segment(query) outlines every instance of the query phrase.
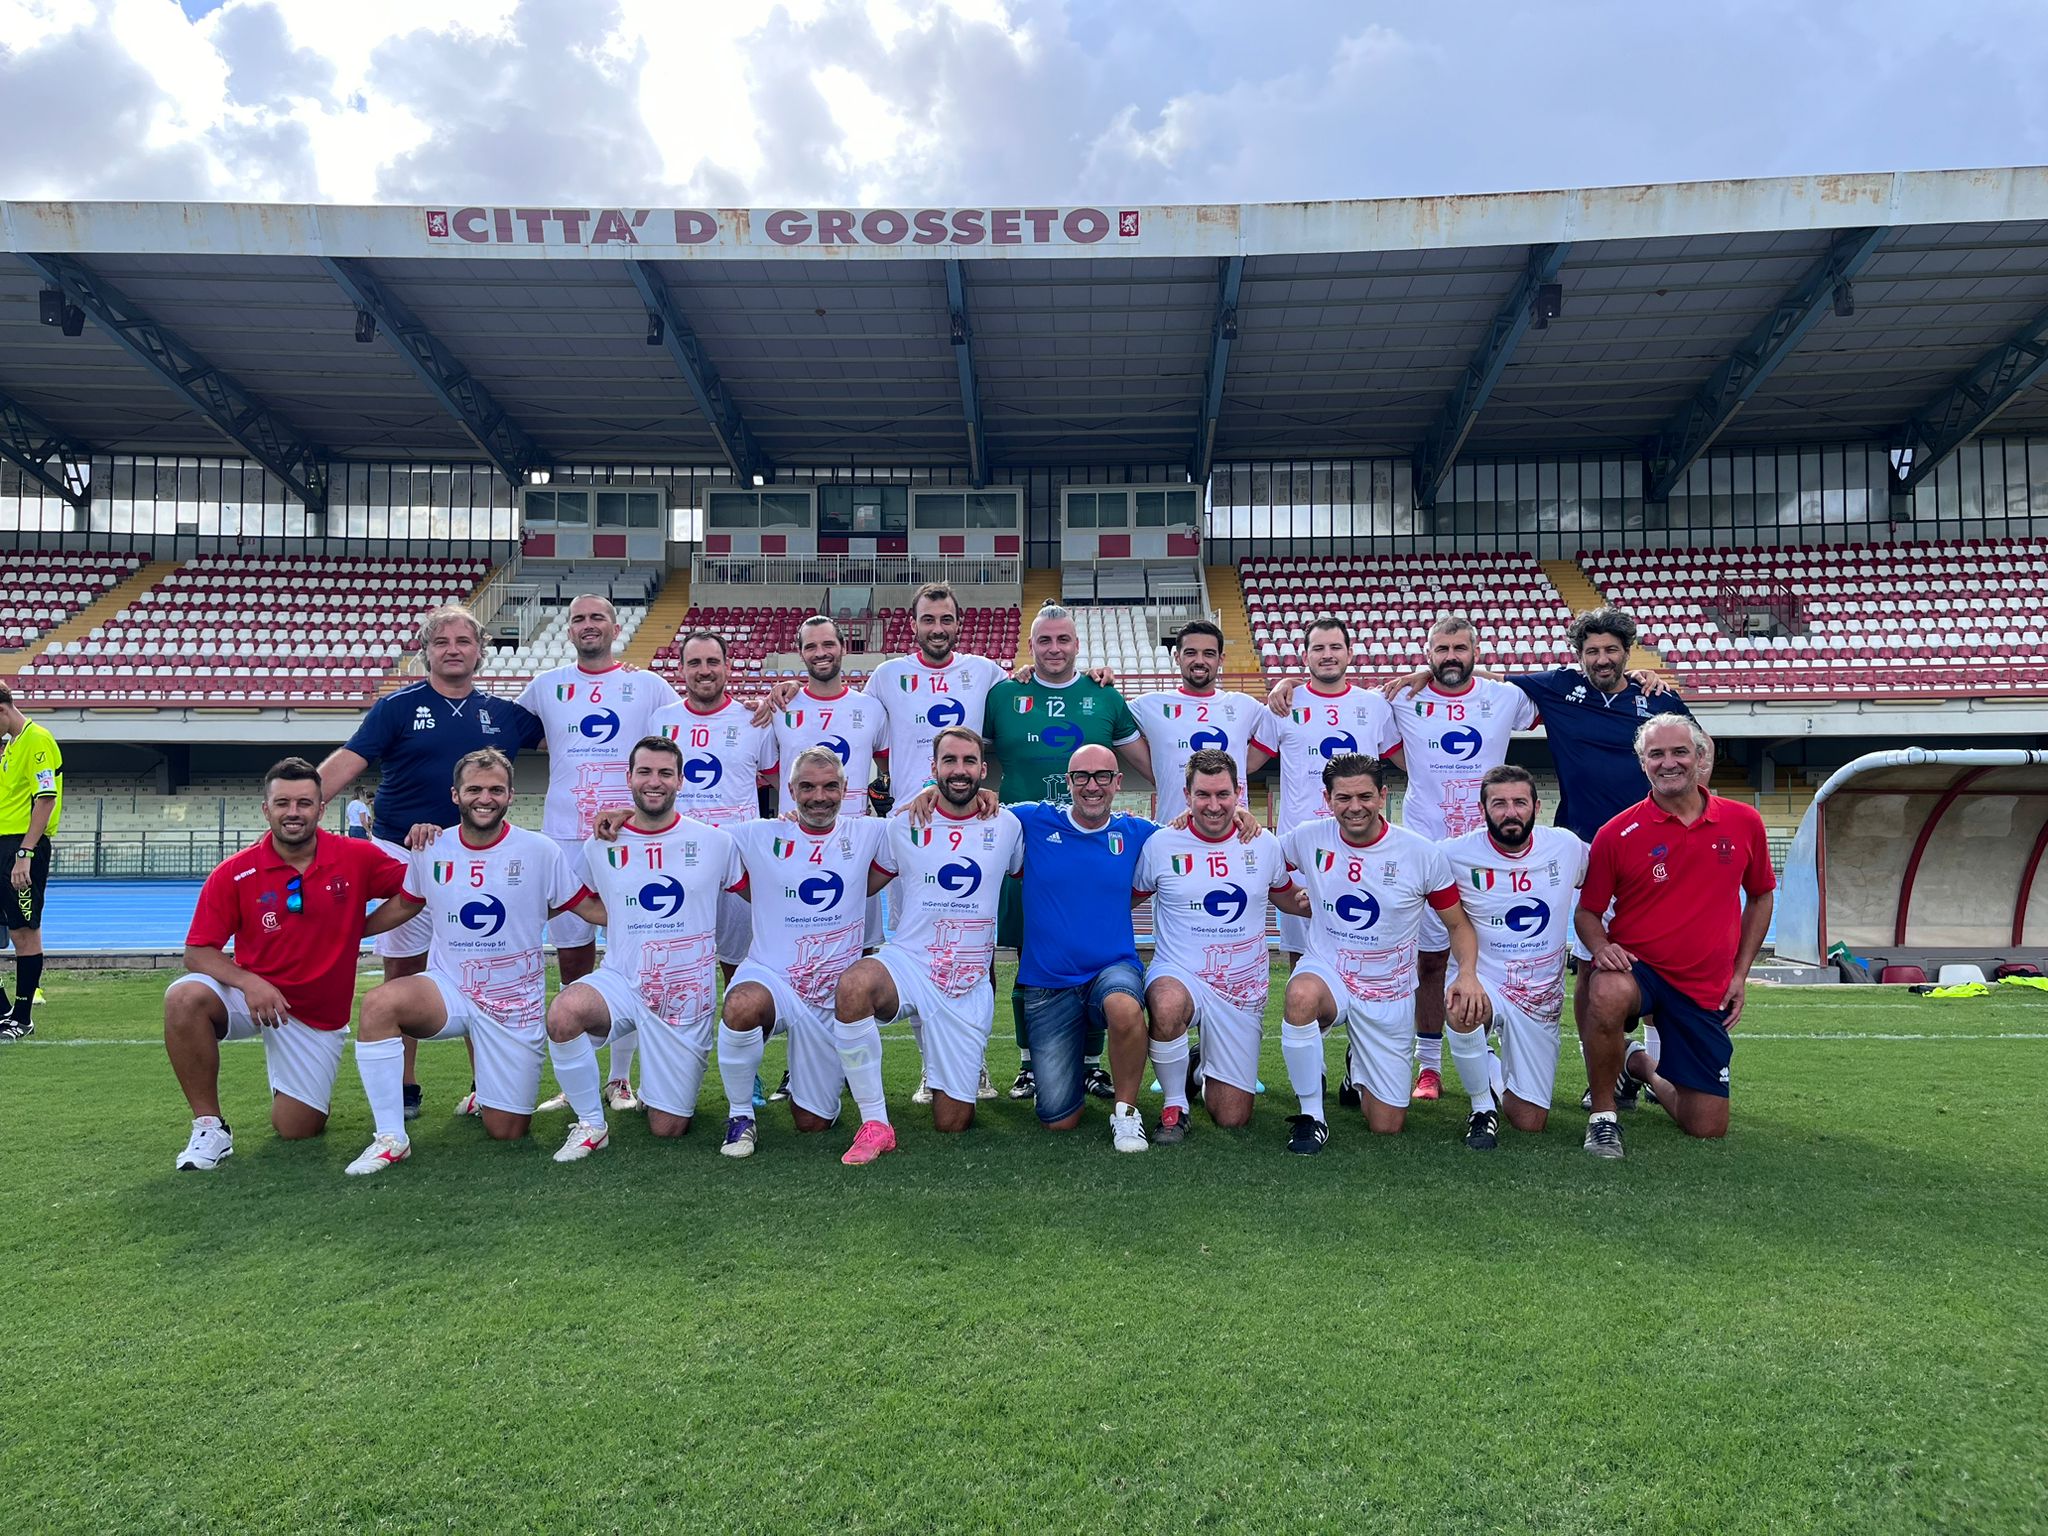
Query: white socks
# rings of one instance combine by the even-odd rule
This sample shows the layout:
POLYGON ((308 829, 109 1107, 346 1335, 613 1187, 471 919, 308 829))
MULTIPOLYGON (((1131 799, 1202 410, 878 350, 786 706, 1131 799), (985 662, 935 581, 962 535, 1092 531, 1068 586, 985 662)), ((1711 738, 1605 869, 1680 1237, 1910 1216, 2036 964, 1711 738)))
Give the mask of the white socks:
POLYGON ((589 1035, 580 1033, 567 1043, 548 1040, 548 1051, 555 1075, 579 1122, 594 1126, 605 1126, 602 1086, 594 1043, 589 1035))
POLYGON ((606 1081, 622 1081, 631 1084, 630 1068, 637 1050, 637 1030, 628 1030, 621 1034, 615 1030, 609 1044, 609 1068, 606 1081))
POLYGON ((1306 1024, 1283 1023, 1281 1030, 1282 1053, 1292 1089, 1300 1100, 1301 1112, 1320 1122, 1325 1120, 1323 1087, 1324 1055, 1321 1029, 1317 1023, 1311 1022, 1306 1024))
POLYGON ((882 1047, 877 1020, 871 1015, 857 1020, 835 1020, 834 1030, 838 1051, 849 1089, 864 1121, 889 1122, 882 1080, 882 1047))
POLYGON ((754 1085, 765 1051, 766 1040, 762 1031, 755 1028, 737 1033, 721 1023, 717 1033, 717 1064, 720 1077, 728 1098, 728 1118, 754 1118, 756 1113, 753 1102, 754 1085))
POLYGON ((1429 1036, 1418 1034, 1416 1038, 1415 1059, 1419 1069, 1441 1071, 1443 1039, 1441 1035, 1429 1036))
POLYGON ((1185 1111, 1189 1110, 1188 1083, 1190 1048, 1188 1037, 1184 1034, 1173 1040, 1152 1040, 1148 1042, 1148 1057, 1163 1091, 1165 1107, 1177 1107, 1185 1111))
POLYGON ((355 1057, 377 1134, 390 1136, 402 1142, 408 1141, 403 1112, 403 1040, 398 1038, 368 1042, 358 1038, 355 1044, 355 1057))
POLYGON ((1493 1059, 1486 1042, 1486 1032, 1482 1026, 1463 1031, 1447 1026, 1447 1033, 1454 1062, 1474 1112, 1481 1112, 1495 1108, 1491 1082, 1493 1059))

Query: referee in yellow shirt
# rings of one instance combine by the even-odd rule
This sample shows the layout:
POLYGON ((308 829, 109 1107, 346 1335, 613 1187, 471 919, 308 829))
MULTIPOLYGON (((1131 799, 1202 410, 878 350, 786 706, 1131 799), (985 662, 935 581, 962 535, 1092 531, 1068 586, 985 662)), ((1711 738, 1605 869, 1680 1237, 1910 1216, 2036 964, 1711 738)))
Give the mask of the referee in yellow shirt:
POLYGON ((0 912, 16 955, 16 989, 10 1011, 4 987, 0 987, 0 1042, 19 1041, 33 1034, 32 1010, 44 964, 40 928, 51 859, 51 840, 60 825, 62 798, 62 756, 51 732, 27 718, 16 706, 11 689, 0 682, 0 731, 7 738, 0 750, 0 859, 9 869, 10 890, 0 896, 0 912))

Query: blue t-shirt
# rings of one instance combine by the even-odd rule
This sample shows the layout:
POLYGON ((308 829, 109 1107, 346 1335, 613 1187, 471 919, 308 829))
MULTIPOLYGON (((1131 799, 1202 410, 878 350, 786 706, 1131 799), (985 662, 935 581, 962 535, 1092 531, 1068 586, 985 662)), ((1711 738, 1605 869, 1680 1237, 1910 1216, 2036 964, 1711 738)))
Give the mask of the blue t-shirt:
POLYGON ((1023 826, 1022 908, 1023 924, 1018 983, 1030 986, 1060 988, 1088 985, 1114 963, 1139 964, 1130 909, 1140 851, 1158 827, 1147 819, 1115 812, 1104 827, 1089 833, 1076 826, 1067 807, 1039 801, 1009 806, 1023 826))
POLYGON ((489 747, 514 759, 521 748, 536 746, 544 736, 540 719, 519 705, 476 690, 462 700, 451 700, 421 680, 375 702, 345 746, 382 770, 374 805, 374 832, 380 839, 400 844, 414 824, 424 822, 447 828, 460 817, 451 793, 454 766, 465 754, 489 747))
POLYGON ((1506 678, 1538 707, 1557 768, 1561 791, 1554 821, 1588 842, 1609 819, 1649 796, 1649 785, 1634 751, 1634 738, 1644 719, 1664 714, 1690 717, 1690 711, 1675 692, 1649 696, 1631 680, 1616 694, 1602 694, 1577 668, 1563 667, 1506 678))

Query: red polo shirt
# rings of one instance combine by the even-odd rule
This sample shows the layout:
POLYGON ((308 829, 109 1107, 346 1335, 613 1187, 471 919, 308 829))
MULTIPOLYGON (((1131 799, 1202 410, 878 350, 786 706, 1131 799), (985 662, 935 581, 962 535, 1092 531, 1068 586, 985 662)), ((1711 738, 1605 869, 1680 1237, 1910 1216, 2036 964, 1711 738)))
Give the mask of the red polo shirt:
POLYGON ((353 839, 319 830, 314 855, 303 875, 277 855, 269 835, 223 862, 204 882, 186 940, 187 945, 226 949, 232 940, 235 963, 279 988, 293 1017, 316 1029, 345 1029, 352 1013, 358 955, 366 919, 365 903, 399 894, 408 867, 376 840, 353 839), (289 911, 287 885, 300 877, 301 910, 289 911))
POLYGON ((1764 825, 1754 807, 1704 792, 1705 812, 1689 826, 1647 798, 1619 813, 1602 827, 1592 841, 1580 907, 1601 915, 1612 899, 1616 911, 1606 927, 1611 940, 1629 950, 1688 997, 1707 1008, 1719 1009, 1732 978, 1741 925, 1741 892, 1753 899, 1776 889, 1764 825))

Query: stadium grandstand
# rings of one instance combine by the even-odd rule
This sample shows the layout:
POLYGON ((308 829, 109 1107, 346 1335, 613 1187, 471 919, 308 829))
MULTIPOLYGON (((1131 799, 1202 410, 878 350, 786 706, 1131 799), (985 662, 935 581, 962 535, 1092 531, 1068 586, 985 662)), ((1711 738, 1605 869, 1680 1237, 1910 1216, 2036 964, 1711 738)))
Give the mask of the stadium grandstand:
MULTIPOLYGON (((59 873, 195 876, 255 829, 250 773, 282 747, 331 748, 370 701, 416 674, 409 643, 421 614, 444 601, 473 604, 496 643, 483 685, 504 695, 568 657, 566 605, 585 590, 613 599, 625 660, 674 674, 681 634, 705 626, 725 636, 742 686, 802 675, 795 626, 820 611, 840 620, 855 677, 907 646, 910 596, 933 579, 960 593, 966 651, 1027 661, 1029 618, 1047 601, 1073 611, 1087 664, 1112 666, 1132 693, 1176 682, 1165 644, 1190 617, 1214 618, 1227 635, 1224 685, 1258 692, 1299 669, 1302 624, 1326 612, 1347 620, 1361 679, 1410 671, 1436 616, 1462 611, 1480 627, 1483 666, 1511 672, 1567 663, 1573 614, 1612 603, 1640 621, 1638 664, 1669 673, 1718 742, 1715 788, 1753 800, 1783 843, 1830 772, 1872 750, 2031 746, 2048 715, 2048 169, 1803 178, 1311 205, 947 210, 362 208, 0 203, 0 671, 65 742, 73 773, 59 873)), ((1551 763, 1539 731, 1516 754, 1542 777, 1551 763)))

